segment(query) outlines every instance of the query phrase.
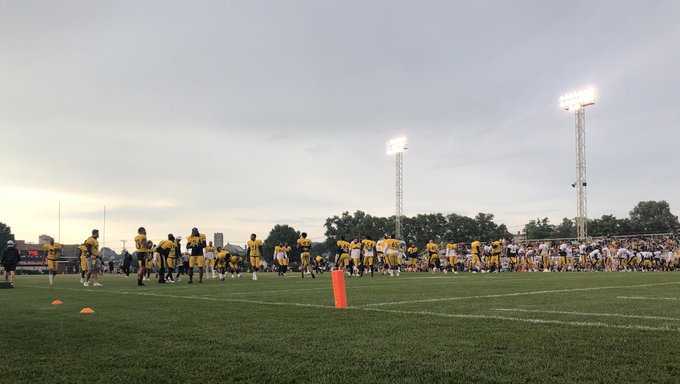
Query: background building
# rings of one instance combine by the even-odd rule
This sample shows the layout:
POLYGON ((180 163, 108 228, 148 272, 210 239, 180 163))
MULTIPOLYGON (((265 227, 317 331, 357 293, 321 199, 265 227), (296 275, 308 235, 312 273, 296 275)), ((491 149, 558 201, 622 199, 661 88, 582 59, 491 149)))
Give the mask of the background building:
POLYGON ((223 247, 224 245, 224 238, 223 233, 214 233, 214 237, 213 244, 215 247, 223 247))

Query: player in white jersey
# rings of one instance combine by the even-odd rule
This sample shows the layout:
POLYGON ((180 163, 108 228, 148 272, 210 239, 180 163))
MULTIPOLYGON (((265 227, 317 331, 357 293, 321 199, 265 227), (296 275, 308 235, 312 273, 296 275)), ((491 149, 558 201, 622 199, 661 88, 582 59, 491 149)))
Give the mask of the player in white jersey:
POLYGON ((216 250, 212 242, 209 242, 208 246, 203 249, 204 253, 205 260, 205 264, 207 267, 207 274, 210 278, 215 279, 216 277, 216 272, 214 267, 215 265, 215 252, 216 250))
POLYGON ((378 239, 375 246, 376 254, 377 259, 378 263, 382 263, 383 267, 383 275, 387 275, 388 266, 387 259, 386 261, 385 254, 385 240, 387 237, 386 235, 384 238, 378 239))
POLYGON ((361 261, 361 250, 362 244, 358 239, 354 239, 350 244, 350 256, 352 264, 352 275, 357 277, 359 276, 361 261))

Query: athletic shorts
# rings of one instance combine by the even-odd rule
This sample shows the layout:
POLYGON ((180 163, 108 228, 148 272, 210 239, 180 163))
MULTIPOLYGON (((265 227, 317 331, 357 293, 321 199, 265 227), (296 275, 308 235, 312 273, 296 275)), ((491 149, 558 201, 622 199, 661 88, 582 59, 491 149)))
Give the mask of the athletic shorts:
POLYGON ((250 264, 252 268, 258 268, 258 270, 261 266, 261 260, 259 256, 250 256, 249 261, 250 259, 250 264))
POLYGON ((197 255, 199 256, 190 256, 189 259, 189 267, 192 268, 196 267, 203 268, 205 264, 205 260, 204 256, 197 255))
POLYGON ((368 266, 372 267, 374 264, 374 257, 372 256, 364 256, 363 263, 364 266, 368 266))
POLYGON ((175 268, 176 261, 176 258, 172 257, 168 257, 166 260, 167 266, 168 268, 173 269, 175 268))
POLYGON ((80 257, 80 263, 81 271, 89 271, 88 259, 85 257, 80 257))
POLYGON ((52 260, 48 259, 47 262, 48 270, 51 271, 57 271, 57 260, 52 260))

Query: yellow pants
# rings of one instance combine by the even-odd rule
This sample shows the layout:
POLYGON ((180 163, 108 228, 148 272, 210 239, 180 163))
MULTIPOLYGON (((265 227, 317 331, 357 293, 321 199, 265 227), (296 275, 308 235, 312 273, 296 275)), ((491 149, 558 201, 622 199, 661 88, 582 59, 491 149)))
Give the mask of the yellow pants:
POLYGON ((350 261, 350 257, 349 254, 345 253, 344 253, 340 255, 338 265, 347 268, 345 267, 349 266, 350 261))
POLYGON ((489 266, 492 266, 499 267, 499 255, 491 255, 489 261, 489 266))
POLYGON ((302 265, 303 267, 307 267, 310 265, 311 255, 309 252, 304 252, 302 253, 301 254, 301 259, 302 265))
POLYGON ((259 269, 261 265, 261 261, 259 256, 251 256, 249 260, 250 260, 250 264, 252 268, 257 269, 259 269))
POLYGON ((366 266, 373 266, 374 264, 374 257, 372 256, 364 256, 363 265, 366 266))
POLYGON ((48 259, 47 262, 49 272, 50 271, 56 272, 57 270, 57 260, 52 260, 48 259))
POLYGON ((175 268, 176 262, 176 258, 174 257, 169 257, 165 260, 167 260, 167 266, 170 270, 171 269, 175 268))
POLYGON ((190 268, 198 267, 200 268, 204 267, 205 263, 205 259, 204 256, 190 256, 189 260, 189 264, 190 268))
POLYGON ((449 264, 452 266, 456 265, 458 262, 458 257, 456 256, 449 256, 448 259, 449 264))
POLYGON ((80 263, 81 271, 89 271, 89 268, 87 258, 81 256, 80 259, 80 263))
POLYGON ((471 264, 472 266, 476 266, 480 264, 480 259, 478 254, 472 254, 471 260, 471 264))

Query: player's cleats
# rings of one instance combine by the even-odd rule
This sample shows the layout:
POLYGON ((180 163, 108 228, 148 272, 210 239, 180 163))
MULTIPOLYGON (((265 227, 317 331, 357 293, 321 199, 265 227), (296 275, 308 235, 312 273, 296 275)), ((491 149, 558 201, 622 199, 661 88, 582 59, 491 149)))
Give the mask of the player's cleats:
POLYGON ((102 287, 103 285, 103 284, 96 282, 92 285, 95 287, 102 287))
POLYGON ((86 281, 82 284, 86 287, 90 286, 89 285, 89 282, 87 281, 86 281))
POLYGON ((80 283, 83 284, 85 282, 84 278, 81 277, 80 279, 80 283))
POLYGON ((256 281, 257 279, 257 275, 254 273, 253 272, 252 280, 256 281))

